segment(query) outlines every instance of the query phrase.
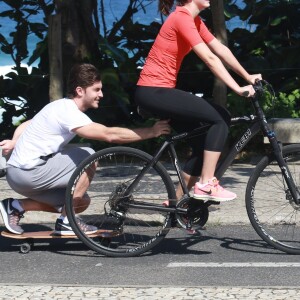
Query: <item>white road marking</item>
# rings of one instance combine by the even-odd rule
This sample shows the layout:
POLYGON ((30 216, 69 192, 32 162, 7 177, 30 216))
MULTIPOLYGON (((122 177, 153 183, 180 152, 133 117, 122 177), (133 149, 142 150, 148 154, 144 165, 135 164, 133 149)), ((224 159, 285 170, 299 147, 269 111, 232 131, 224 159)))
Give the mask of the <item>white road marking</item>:
POLYGON ((289 267, 287 268, 296 267, 300 267, 300 263, 278 262, 265 263, 261 262, 251 262, 247 263, 233 262, 213 263, 213 262, 208 263, 196 262, 175 262, 167 264, 167 267, 172 268, 194 267, 201 268, 236 268, 249 267, 258 268, 262 267, 267 268, 278 268, 289 267))

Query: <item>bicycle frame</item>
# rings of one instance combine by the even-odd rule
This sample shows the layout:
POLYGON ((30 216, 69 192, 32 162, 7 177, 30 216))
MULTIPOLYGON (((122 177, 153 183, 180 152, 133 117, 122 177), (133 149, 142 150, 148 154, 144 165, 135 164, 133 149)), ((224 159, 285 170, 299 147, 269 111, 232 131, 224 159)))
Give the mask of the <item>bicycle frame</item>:
MULTIPOLYGON (((206 133, 210 125, 206 124, 190 132, 186 132, 175 135, 170 137, 166 137, 166 139, 163 143, 158 151, 156 152, 151 161, 142 171, 139 175, 130 186, 130 191, 128 189, 127 192, 129 192, 134 188, 140 179, 154 164, 158 162, 162 154, 167 150, 168 150, 172 163, 174 167, 184 194, 185 195, 189 196, 189 192, 185 182, 182 175, 182 171, 177 154, 175 148, 174 142, 198 136, 206 133)), ((250 127, 246 129, 240 139, 238 139, 236 143, 234 143, 230 150, 224 159, 222 159, 218 165, 215 173, 217 178, 221 178, 225 172, 232 163, 238 153, 240 153, 249 142, 261 129, 260 121, 255 116, 251 115, 250 117, 246 116, 234 118, 232 120, 232 124, 235 125, 243 123, 251 123, 250 127)))
POLYGON ((261 130, 265 138, 267 137, 271 145, 276 160, 281 170, 282 174, 294 200, 295 204, 299 204, 300 200, 300 194, 298 189, 296 186, 289 169, 282 155, 282 146, 281 142, 277 140, 275 132, 271 129, 266 119, 265 115, 260 106, 258 101, 262 94, 262 90, 258 89, 254 98, 251 99, 256 115, 254 116, 239 118, 232 119, 232 123, 236 122, 240 123, 241 119, 244 121, 249 122, 253 121, 253 123, 245 132, 242 136, 233 146, 223 161, 218 165, 215 173, 217 178, 221 178, 238 153, 242 151, 242 150, 255 135, 261 130))
MULTIPOLYGON (((275 132, 271 129, 261 108, 258 101, 263 92, 258 86, 255 97, 251 99, 256 115, 244 116, 231 119, 231 125, 246 123, 250 124, 242 135, 233 145, 225 157, 221 160, 217 166, 215 174, 217 178, 221 178, 230 165, 231 165, 237 154, 241 152, 249 142, 258 132, 262 131, 263 135, 268 138, 272 148, 276 160, 280 168, 286 183, 296 204, 300 204, 300 194, 298 188, 297 188, 287 165, 282 155, 282 144, 277 140, 275 132)), ((186 132, 166 137, 166 139, 159 149, 155 154, 150 162, 136 178, 124 194, 129 195, 142 177, 154 164, 158 162, 162 154, 166 150, 168 150, 172 163, 175 169, 184 194, 186 197, 190 197, 188 189, 182 175, 182 170, 180 166, 174 143, 177 141, 186 139, 205 134, 210 126, 208 123, 190 132, 186 132)), ((171 207, 165 208, 160 205, 140 204, 129 204, 132 206, 142 208, 154 209, 162 211, 181 212, 171 207)), ((179 209, 183 212, 187 210, 179 209)))

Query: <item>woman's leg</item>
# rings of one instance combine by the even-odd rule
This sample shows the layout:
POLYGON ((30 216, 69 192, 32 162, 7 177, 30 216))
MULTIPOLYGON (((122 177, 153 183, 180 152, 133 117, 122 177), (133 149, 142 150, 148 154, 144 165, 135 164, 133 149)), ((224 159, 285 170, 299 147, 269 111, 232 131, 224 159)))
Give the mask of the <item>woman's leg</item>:
MULTIPOLYGON (((187 186, 188 190, 191 190, 194 186, 195 184, 198 180, 198 176, 192 176, 184 172, 182 172, 183 178, 187 186)), ((182 185, 178 184, 176 190, 176 197, 179 201, 181 199, 183 195, 183 191, 181 186, 182 185)))
POLYGON ((202 170, 199 182, 201 183, 205 183, 207 182, 214 177, 216 166, 220 156, 221 152, 217 152, 204 150, 203 155, 203 163, 202 170))
MULTIPOLYGON (((229 121, 225 119, 219 111, 212 105, 205 100, 189 93, 175 89, 165 88, 138 87, 136 94, 136 103, 145 109, 153 113, 163 117, 178 121, 182 124, 189 123, 195 124, 194 128, 199 126, 201 122, 205 122, 211 124, 204 141, 204 152, 193 153, 193 158, 203 156, 203 166, 196 171, 200 178, 200 183, 209 183, 214 177, 216 166, 222 150, 225 144, 229 130, 228 125, 229 121)), ((213 185, 214 189, 219 191, 224 190, 219 186, 217 181, 213 181, 213 185)), ((187 184, 189 187, 195 179, 187 177, 186 176, 187 184)), ((188 172, 184 169, 187 174, 193 176, 195 171, 194 165, 192 165, 193 172, 188 172)), ((218 197, 218 202, 224 196, 220 193, 215 197, 218 197)), ((210 192, 204 195, 208 198, 212 192, 210 187, 210 192)), ((226 200, 236 196, 232 196, 225 195, 226 200)), ((178 196, 183 192, 179 189, 177 192, 178 196)))

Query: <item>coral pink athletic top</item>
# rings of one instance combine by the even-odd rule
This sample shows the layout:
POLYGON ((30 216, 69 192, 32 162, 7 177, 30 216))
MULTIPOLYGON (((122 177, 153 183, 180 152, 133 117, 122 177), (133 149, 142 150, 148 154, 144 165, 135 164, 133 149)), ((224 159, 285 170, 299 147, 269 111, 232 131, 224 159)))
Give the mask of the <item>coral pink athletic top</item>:
POLYGON ((208 44, 215 38, 209 31, 200 17, 193 18, 189 12, 189 11, 182 7, 177 6, 175 11, 170 14, 163 25, 149 53, 137 84, 141 86, 166 87, 174 88, 176 84, 177 75, 184 57, 191 51, 192 47, 202 42, 208 44))

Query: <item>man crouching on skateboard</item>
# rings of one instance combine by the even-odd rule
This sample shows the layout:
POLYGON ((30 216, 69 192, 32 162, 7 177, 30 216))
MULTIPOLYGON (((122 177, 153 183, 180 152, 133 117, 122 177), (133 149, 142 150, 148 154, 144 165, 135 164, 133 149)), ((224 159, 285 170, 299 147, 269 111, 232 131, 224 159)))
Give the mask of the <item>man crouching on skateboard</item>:
MULTIPOLYGON (((65 201, 65 191, 70 177, 79 163, 94 152, 90 147, 67 147, 66 145, 77 135, 84 138, 120 144, 143 140, 170 133, 170 128, 167 121, 157 121, 153 127, 132 129, 116 127, 107 127, 99 123, 93 122, 84 112, 90 108, 98 109, 100 100, 103 96, 100 72, 92 65, 88 64, 80 64, 73 67, 70 72, 67 85, 68 98, 57 100, 48 104, 32 119, 22 124, 16 129, 13 139, 1 141, 0 145, 5 156, 12 151, 11 155, 7 163, 7 182, 14 191, 26 197, 25 199, 6 199, 0 202, 0 209, 6 227, 11 233, 22 234, 23 230, 18 223, 26 211, 35 211, 58 212, 62 214, 55 223, 55 233, 62 235, 75 235, 69 224, 64 207, 65 201)), ((75 212, 79 213, 89 207, 90 199, 86 193, 92 174, 84 173, 80 179, 82 188, 73 196, 81 210, 75 212)), ((96 227, 86 224, 82 220, 78 220, 79 226, 87 233, 92 233, 97 231, 96 227)))

